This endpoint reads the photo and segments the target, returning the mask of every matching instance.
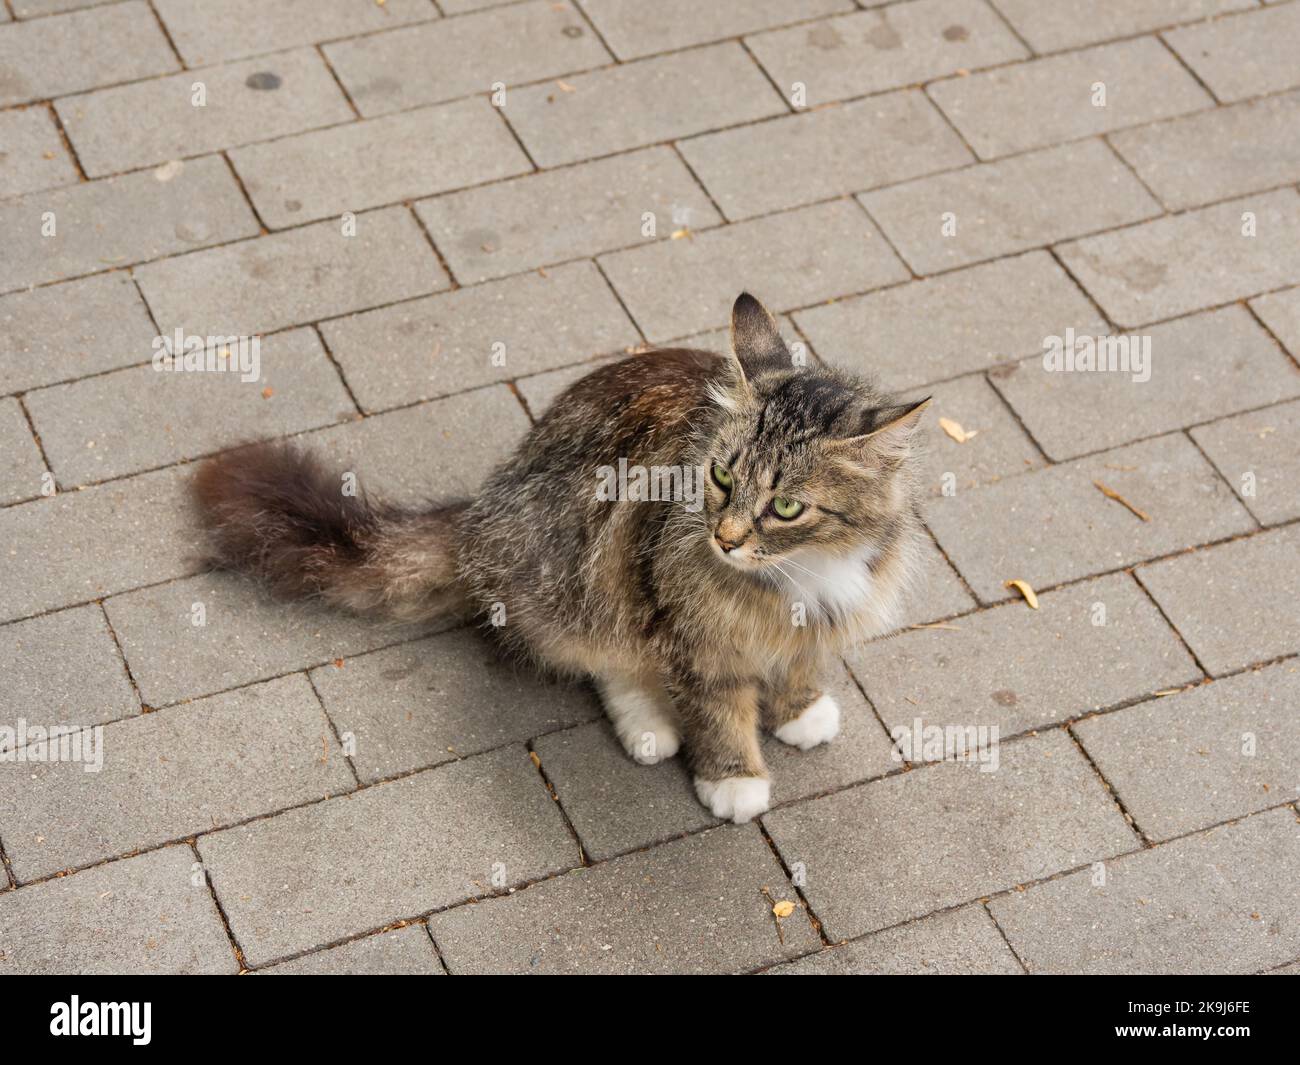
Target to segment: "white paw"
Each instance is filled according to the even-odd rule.
[[[767,778],[753,777],[729,777],[715,782],[696,777],[694,783],[699,800],[717,817],[744,824],[770,807],[770,782]]]
[[[657,689],[616,677],[599,682],[604,705],[618,738],[628,755],[640,764],[652,765],[674,756],[680,748],[680,735],[671,717],[667,696]]]
[[[840,730],[840,708],[830,695],[822,695],[801,713],[799,717],[782,725],[773,732],[776,738],[785,743],[806,750],[827,742],[837,736]]]
[[[652,729],[645,729],[639,732],[629,732],[625,734],[622,728],[617,729],[620,740],[630,757],[640,764],[653,765],[676,755],[680,747],[680,737],[675,728],[666,722],[661,722]]]

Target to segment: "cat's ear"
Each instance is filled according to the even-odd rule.
[[[789,366],[790,360],[789,352],[781,337],[776,319],[759,300],[747,292],[742,292],[733,305],[730,330],[730,357],[743,378],[758,363],[780,361]]]
[[[864,414],[864,431],[852,436],[836,440],[830,445],[833,451],[860,456],[868,455],[899,456],[908,454],[922,415],[932,398],[928,396],[918,401],[882,407],[874,408]]]

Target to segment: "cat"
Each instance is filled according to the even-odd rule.
[[[450,614],[485,621],[505,646],[555,673],[593,680],[619,740],[632,758],[648,765],[674,756],[683,744],[699,800],[717,817],[744,823],[769,808],[772,793],[759,742],[760,724],[783,742],[807,750],[836,737],[841,710],[820,685],[823,671],[849,643],[891,630],[924,537],[913,474],[921,413],[929,401],[895,404],[852,375],[792,359],[772,314],[747,292],[733,306],[729,357],[686,348],[659,350],[610,363],[572,384],[490,476],[476,499],[417,509],[395,508],[351,494],[313,456],[287,443],[258,444],[209,459],[194,480],[195,497],[210,535],[213,563],[252,573],[280,595],[314,598],[358,613],[414,622]],[[703,499],[610,500],[597,470],[619,464],[699,471]]]

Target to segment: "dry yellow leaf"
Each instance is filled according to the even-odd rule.
[[[966,431],[957,421],[941,416],[938,420],[938,424],[949,437],[959,444],[965,443],[977,435],[978,430]]]
[[[794,904],[788,900],[781,900],[773,906],[773,914],[778,918],[784,919],[792,915],[795,909]]]
[[[1020,592],[1029,607],[1035,610],[1039,608],[1037,597],[1032,587],[1025,581],[1018,579],[1004,581],[1004,587],[1015,588]]]

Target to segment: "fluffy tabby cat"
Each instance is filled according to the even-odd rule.
[[[805,750],[836,737],[841,712],[818,684],[825,663],[852,640],[888,631],[907,582],[921,531],[910,467],[921,404],[892,405],[855,377],[819,366],[795,367],[770,312],[744,293],[733,306],[730,359],[691,349],[662,350],[609,364],[571,385],[488,480],[477,500],[408,511],[341,493],[342,480],[290,445],[268,444],[226,453],[201,468],[194,491],[211,531],[215,563],[251,572],[282,594],[314,597],[356,612],[413,621],[450,613],[501,622],[493,630],[507,646],[564,675],[592,677],[619,738],[631,757],[645,764],[673,756],[683,742],[699,798],[715,815],[742,823],[769,808],[770,784],[759,746],[759,726]],[[702,509],[671,501],[601,501],[597,469],[620,460],[642,467],[692,467],[708,482]]]

